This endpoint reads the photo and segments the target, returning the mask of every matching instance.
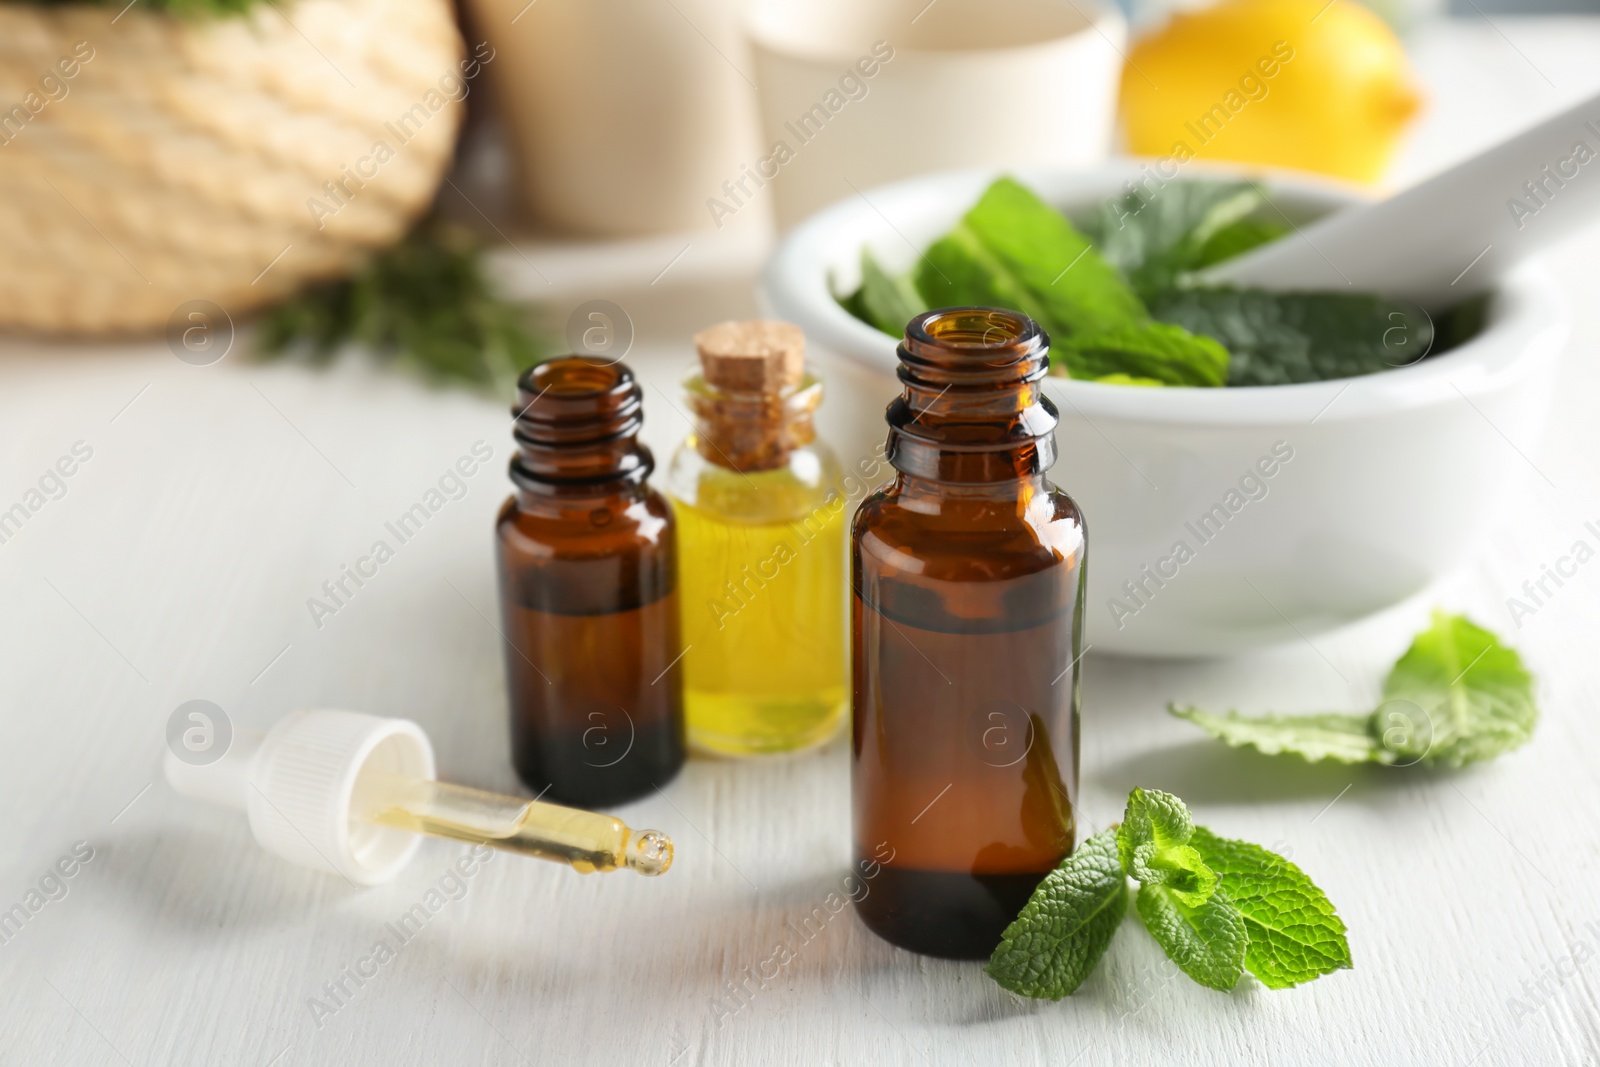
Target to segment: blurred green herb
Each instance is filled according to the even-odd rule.
[[[1469,340],[1481,332],[1487,322],[1491,299],[1488,293],[1480,293],[1463,301],[1439,315],[1435,322],[1434,351],[1439,352],[1451,349]]]
[[[1084,223],[1106,260],[1121,271],[1146,303],[1176,283],[1183,272],[1194,271],[1282,235],[1288,227],[1255,221],[1251,216],[1267,202],[1254,183],[1170,182],[1153,192],[1141,187],[1101,206],[1100,211]]]
[[[1415,362],[1429,352],[1435,341],[1433,323],[1418,304],[1355,293],[1285,293],[1246,289],[1190,287],[1184,276],[1283,235],[1289,228],[1283,221],[1255,217],[1269,203],[1256,183],[1171,182],[1152,194],[1141,187],[1107,204],[1087,223],[1108,261],[1123,271],[1157,319],[1217,340],[1229,353],[1227,384],[1235,386],[1277,385],[1366,375]]]
[[[378,253],[354,277],[316,284],[268,313],[260,323],[259,350],[266,356],[295,355],[326,363],[346,344],[361,345],[435,379],[505,392],[521,371],[544,356],[544,346],[529,326],[527,309],[498,295],[484,268],[481,243],[467,230],[429,219],[392,248]]]
[[[1229,357],[1212,339],[1193,336],[1182,327],[1152,322],[1142,301],[1122,276],[1064,216],[1014,179],[1002,178],[993,183],[951,231],[928,248],[911,276],[892,276],[863,249],[861,288],[841,301],[848,310],[884,332],[898,337],[910,317],[928,308],[969,305],[1015,308],[1035,319],[1051,336],[1053,369],[1087,380],[1136,381],[1142,384],[1222,386]]]
[[[1229,363],[1229,352],[1213,338],[1193,333],[1181,326],[1160,322],[1141,322],[1115,330],[1067,338],[1062,356],[1071,377],[1121,384],[1223,386]]]
[[[1312,293],[1213,288],[1170,288],[1154,296],[1150,310],[1159,319],[1218,340],[1228,351],[1227,382],[1234,386],[1277,385],[1361,376],[1407,365],[1425,357],[1436,343],[1433,324],[1424,309],[1415,303],[1359,293]]]
[[[1014,291],[1013,302],[998,304],[1026,312],[1038,321],[1058,344],[1080,334],[1097,334],[1125,328],[1148,318],[1144,306],[1118,271],[1097,253],[1088,238],[1076,230],[1064,216],[1014,179],[1002,178],[994,182],[949,234],[929,248],[918,264],[916,287],[935,307],[991,303]]]
[[[861,254],[862,284],[855,297],[858,303],[852,312],[880,330],[898,339],[909,320],[929,308],[910,277],[893,275],[879,264],[868,248],[863,247]]]
[[[1247,217],[1231,223],[1219,229],[1209,237],[1199,249],[1190,269],[1199,270],[1235,256],[1285,235],[1289,229],[1288,225],[1272,220],[1251,218]]]
[[[1441,316],[1438,327],[1417,304],[1354,293],[1293,293],[1194,287],[1195,272],[1286,234],[1288,222],[1263,215],[1270,205],[1257,184],[1248,182],[1172,181],[1157,190],[1134,188],[1084,217],[1079,227],[1012,178],[996,180],[952,230],[928,248],[911,274],[891,276],[863,248],[861,287],[838,300],[850,313],[898,339],[909,317],[930,307],[972,305],[1008,307],[1032,316],[1051,335],[1053,372],[1079,379],[1151,386],[1273,385],[1353,377],[1404,366],[1470,338],[1483,323],[1483,301],[1472,301]]]

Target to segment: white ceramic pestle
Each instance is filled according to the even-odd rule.
[[[1201,282],[1287,290],[1355,290],[1413,299],[1429,306],[1442,306],[1491,288],[1520,260],[1600,217],[1600,96],[1592,97],[1560,114],[1386,200],[1345,208],[1199,274]]]

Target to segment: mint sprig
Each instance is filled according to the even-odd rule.
[[[1126,914],[1128,897],[1126,878],[1119,863],[1114,830],[1105,830],[1089,838],[1044,879],[1015,921],[1007,928],[985,971],[1001,986],[1031,998],[1059,999],[1074,992],[1096,966]]]
[[[1295,864],[1254,844],[1222,838],[1194,824],[1188,808],[1176,796],[1156,790],[1133,789],[1121,824],[1090,837],[1043,881],[1015,921],[1007,929],[986,970],[999,985],[1034,998],[1059,999],[1076,991],[1102,957],[1127,911],[1127,877],[1140,881],[1135,907],[1146,928],[1170,958],[1197,983],[1222,992],[1232,989],[1246,969],[1269,988],[1287,988],[1352,965],[1345,927],[1325,896]]]
[[[1419,634],[1387,676],[1380,705],[1370,713],[1243,716],[1233,710],[1221,716],[1190,707],[1169,706],[1169,711],[1234,747],[1252,747],[1268,755],[1289,753],[1310,761],[1331,760],[1346,763],[1373,762],[1401,766],[1420,764],[1457,768],[1494,757],[1518,747],[1531,737],[1538,715],[1533,694],[1534,681],[1516,652],[1463,616],[1435,612],[1431,627]]]
[[[1250,842],[1219,837],[1199,826],[1190,841],[1219,879],[1218,893],[1240,917],[1249,937],[1244,965],[1268,988],[1286,988],[1352,965],[1345,927],[1325,895],[1293,862]]]
[[[1241,975],[1247,961],[1248,935],[1242,915],[1224,898],[1213,895],[1198,906],[1188,906],[1170,890],[1158,885],[1140,884],[1136,908],[1146,928],[1170,958],[1197,983],[1222,992],[1231,990]]]
[[[1123,822],[1117,829],[1118,856],[1124,871],[1145,886],[1160,886],[1185,905],[1196,908],[1205,903],[1215,889],[1216,877],[1188,842],[1194,831],[1192,818],[1183,802],[1170,794],[1136,788],[1130,794]]]

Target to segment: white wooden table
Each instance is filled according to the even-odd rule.
[[[490,519],[506,492],[507,420],[501,407],[345,362],[328,374],[229,358],[211,368],[182,365],[162,345],[69,351],[13,341],[0,361],[0,507],[8,507],[81,440],[93,455],[0,551],[0,910],[23,900],[72,849],[93,854],[0,949],[0,1064],[1038,1064],[1578,1064],[1600,1060],[1600,656],[1600,568],[1585,569],[1519,631],[1504,600],[1600,519],[1599,275],[1591,239],[1553,258],[1578,319],[1546,443],[1533,450],[1523,497],[1508,501],[1478,563],[1421,599],[1351,630],[1228,662],[1140,663],[1089,657],[1085,671],[1082,809],[1096,828],[1116,818],[1131,785],[1161,786],[1187,798],[1203,824],[1289,852],[1328,891],[1348,923],[1356,968],[1293,991],[1207,992],[1174,973],[1133,920],[1078,995],[1059,1004],[1025,1002],[994,987],[977,966],[920,959],[879,942],[845,911],[806,943],[793,926],[837,888],[849,858],[845,746],[781,763],[691,762],[668,791],[620,813],[675,835],[679,860],[668,877],[588,876],[504,855],[482,868],[428,926],[329,1016],[307,1006],[384,935],[384,925],[436,887],[460,848],[432,841],[393,884],[363,892],[260,853],[237,813],[188,804],[158,780],[164,725],[180,701],[210,698],[238,724],[261,727],[298,705],[343,706],[416,719],[433,735],[444,777],[512,791],[490,549]],[[1309,767],[1225,751],[1163,713],[1168,698],[1254,711],[1369,708],[1385,671],[1435,604],[1466,611],[1514,640],[1538,674],[1544,717],[1534,742],[1510,757],[1463,773]],[[1594,88],[1600,32],[1589,23],[1530,24],[1506,19],[1428,34],[1417,53],[1435,88],[1435,108],[1401,170],[1422,174]],[[675,242],[618,251],[525,249],[553,279],[580,257],[595,276],[552,292],[569,303],[604,295],[628,306],[641,335],[632,360],[651,384],[674,396],[694,325],[750,310],[751,244],[700,245],[652,287]],[[497,458],[319,630],[304,603],[480,438]],[[838,374],[825,428],[849,443],[881,433]],[[684,424],[656,393],[645,435],[664,455]],[[782,942],[796,958],[739,1000],[732,994]],[[606,262],[634,282],[604,284]],[[1055,473],[1071,489],[1072,456]]]

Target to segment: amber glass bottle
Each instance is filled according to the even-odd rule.
[[[517,491],[500,512],[496,528],[515,767],[528,787],[554,801],[587,806],[615,804],[641,795],[674,777],[685,757],[674,524],[668,503],[645,483],[654,463],[650,450],[636,440],[642,420],[641,389],[627,366],[598,359],[567,357],[538,364],[521,377],[513,431],[519,449],[509,468]]]
[[[862,502],[853,524],[853,809],[855,850],[863,871],[883,863],[859,909],[868,926],[885,939],[917,952],[953,958],[987,958],[1037,885],[1074,845],[1077,774],[1077,665],[1081,636],[1085,531],[1077,505],[1044,477],[1055,456],[1056,411],[1039,387],[1048,367],[1048,339],[1031,319],[1010,311],[953,307],[913,318],[899,350],[903,394],[888,407],[888,455],[898,477]]]

